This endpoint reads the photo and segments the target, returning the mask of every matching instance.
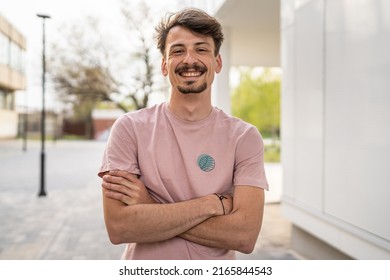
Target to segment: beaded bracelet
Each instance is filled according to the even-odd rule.
[[[223,203],[223,199],[227,199],[228,198],[222,195],[220,195],[216,193],[213,194],[216,195],[219,199],[222,205],[223,211],[224,216],[225,214],[225,208]]]

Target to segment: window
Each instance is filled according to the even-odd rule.
[[[23,74],[25,74],[25,50],[15,43],[11,41],[10,40],[6,35],[1,32],[0,33],[0,64],[6,65],[19,72]]]
[[[19,60],[20,55],[19,48],[14,42],[11,42],[10,47],[10,67],[15,70],[18,70]]]
[[[7,65],[8,65],[8,59],[9,45],[9,41],[8,37],[6,37],[1,31],[0,33],[0,64]]]
[[[15,104],[14,95],[12,92],[8,92],[3,90],[0,90],[0,109],[10,110],[14,110]]]
[[[5,109],[5,105],[6,101],[5,103],[6,93],[4,91],[0,90],[0,109]]]
[[[14,100],[15,94],[11,92],[8,92],[6,95],[5,103],[5,108],[8,110],[14,110],[15,108],[15,104]]]

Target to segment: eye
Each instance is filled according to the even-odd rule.
[[[199,48],[198,51],[199,52],[203,53],[204,52],[208,52],[208,49],[204,48]]]
[[[171,54],[176,55],[182,54],[183,52],[183,50],[181,49],[174,49],[176,50],[172,50]]]

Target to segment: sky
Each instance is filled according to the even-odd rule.
[[[111,28],[115,33],[119,28],[121,15],[120,14],[121,0],[0,0],[0,14],[4,17],[26,37],[27,41],[26,66],[27,84],[27,90],[18,92],[16,96],[17,106],[26,106],[32,109],[41,109],[42,89],[41,79],[42,71],[42,19],[37,17],[37,13],[50,14],[51,18],[46,20],[46,49],[47,57],[50,52],[49,45],[59,34],[58,30],[64,25],[76,22],[81,22],[85,17],[90,16],[98,17],[105,27]],[[149,0],[153,10],[156,14],[156,18],[160,18],[168,11],[172,11],[176,10],[177,5],[175,0]],[[59,105],[55,98],[51,88],[46,86],[46,107],[56,110]]]

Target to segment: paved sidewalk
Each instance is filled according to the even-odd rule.
[[[46,142],[46,155],[47,159],[46,172],[47,197],[38,197],[39,185],[39,160],[40,146],[39,142],[29,141],[26,153],[22,151],[22,142],[0,140],[0,259],[18,260],[49,259],[59,260],[84,259],[94,260],[98,259],[107,260],[120,258],[124,245],[114,246],[109,242],[104,225],[101,201],[100,179],[96,176],[105,143],[89,141],[68,141]],[[239,259],[299,259],[297,255],[289,249],[290,224],[281,215],[280,205],[276,203],[266,204],[263,227],[255,250],[251,255],[238,254]]]
[[[106,234],[102,214],[100,180],[96,175],[104,147],[104,142],[70,141],[47,142],[46,157],[46,197],[38,197],[39,187],[39,163],[40,149],[39,142],[29,142],[27,152],[22,152],[20,142],[14,142],[0,141],[0,175],[1,179],[0,184],[0,259],[114,259],[120,256],[123,246],[113,246],[109,241]]]

